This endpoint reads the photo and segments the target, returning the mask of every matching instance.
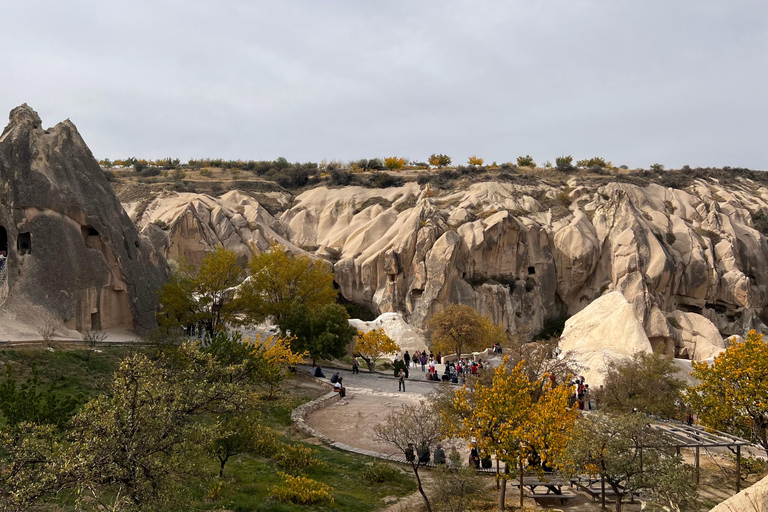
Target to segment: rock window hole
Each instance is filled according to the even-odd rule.
[[[535,267],[533,266],[529,266],[528,269],[528,274],[531,275],[535,275]]]
[[[28,231],[24,233],[19,233],[17,240],[17,249],[21,255],[31,254],[31,235]]]
[[[8,249],[7,236],[7,232],[5,228],[2,226],[0,226],[0,253],[4,253],[7,257]]]

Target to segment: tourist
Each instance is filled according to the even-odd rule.
[[[428,464],[430,460],[430,453],[429,449],[425,444],[421,444],[418,449],[419,463],[422,464]]]
[[[414,446],[412,443],[408,443],[408,445],[404,452],[405,453],[405,457],[407,462],[412,463],[415,461],[415,455]]]
[[[481,466],[482,468],[487,469],[492,468],[492,460],[490,455],[486,454],[481,460]]]
[[[406,367],[408,367],[410,366],[411,358],[408,351],[406,349],[403,359]]]
[[[401,368],[398,374],[399,382],[399,386],[398,391],[400,391],[405,392],[405,384],[404,380],[406,375],[404,370],[405,369]]]
[[[415,368],[419,362],[420,355],[420,351],[418,350],[417,349],[414,353],[412,359],[414,369]]]
[[[422,372],[425,372],[426,370],[427,357],[425,353],[422,353],[420,357],[420,360]]]
[[[334,384],[338,382],[339,382],[340,378],[339,372],[337,372],[331,377],[330,382]]]
[[[340,377],[339,379],[334,385],[334,391],[339,393],[339,394],[341,398],[345,398],[345,395],[346,389],[342,384],[342,380]]]
[[[479,469],[480,465],[480,459],[477,447],[473,444],[470,451],[469,460],[469,465],[475,467],[473,468]]]
[[[434,463],[437,465],[446,465],[446,455],[443,449],[441,444],[438,444],[434,452],[433,457]]]
[[[441,364],[441,360],[442,356],[441,357],[441,352],[438,352],[435,358],[437,363],[437,364]]]
[[[325,376],[320,366],[316,366],[314,370],[313,376],[317,378],[325,378]]]
[[[356,357],[353,357],[352,370],[352,374],[359,374],[359,366],[358,361]]]

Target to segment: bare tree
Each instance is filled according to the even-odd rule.
[[[47,320],[45,323],[37,328],[37,332],[41,337],[45,343],[47,347],[51,347],[51,341],[56,334],[58,327],[58,323],[52,320]]]
[[[404,454],[407,461],[411,466],[416,477],[418,489],[424,500],[428,512],[432,512],[430,502],[424,490],[419,473],[419,468],[428,462],[428,458],[423,456],[425,452],[430,453],[437,442],[445,436],[440,414],[428,403],[423,401],[417,406],[405,405],[388,417],[386,423],[374,426],[375,437],[397,448],[400,453]]]
[[[86,360],[90,360],[91,355],[97,344],[104,341],[108,336],[106,332],[99,330],[90,330],[83,333],[82,338],[85,343],[87,352]]]

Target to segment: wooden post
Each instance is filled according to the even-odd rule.
[[[740,492],[740,477],[741,455],[741,447],[739,444],[736,448],[736,463],[737,467],[736,476],[736,493]]]
[[[500,488],[500,475],[499,464],[499,460],[497,457],[496,462],[496,489],[499,490]]]
[[[520,504],[521,510],[524,506],[524,497],[523,474],[524,469],[522,456],[520,456],[520,461],[519,468],[520,472],[519,477]]]
[[[605,485],[605,479],[604,475],[601,475],[601,499],[602,509],[606,509],[606,504]]]
[[[699,484],[700,476],[700,448],[698,445],[695,450],[695,481],[698,487]]]
[[[641,447],[639,450],[639,457],[640,471],[642,474],[643,470],[643,452]]]

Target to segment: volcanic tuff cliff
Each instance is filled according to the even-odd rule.
[[[12,327],[20,325],[32,330],[48,319],[80,331],[121,327],[149,330],[155,327],[156,291],[167,276],[165,260],[138,231],[121,206],[100,168],[73,123],[67,120],[45,131],[37,113],[23,104],[11,111],[9,123],[0,136],[0,250],[8,250],[6,299],[0,308],[0,338],[5,339],[20,334]]]
[[[234,191],[219,197],[168,192],[137,209],[135,204],[125,205],[137,223],[170,258],[184,255],[194,261],[219,242],[247,259],[276,240],[297,252],[303,250],[332,262],[340,290],[347,299],[367,305],[377,312],[401,312],[411,325],[423,327],[430,316],[453,301],[470,305],[513,330],[524,324],[534,332],[542,328],[546,320],[580,312],[599,297],[615,290],[622,293],[652,346],[664,342],[668,352],[683,358],[709,357],[724,346],[721,335],[742,335],[751,328],[763,326],[761,318],[768,298],[768,246],[765,236],[754,227],[753,215],[768,209],[768,188],[748,178],[734,178],[726,185],[711,177],[691,179],[684,189],[667,188],[656,184],[596,183],[574,176],[564,185],[480,181],[445,192],[411,182],[397,188],[373,189],[359,187],[315,188],[283,201],[287,206],[273,217],[254,198]],[[152,224],[161,219],[166,231]]]

